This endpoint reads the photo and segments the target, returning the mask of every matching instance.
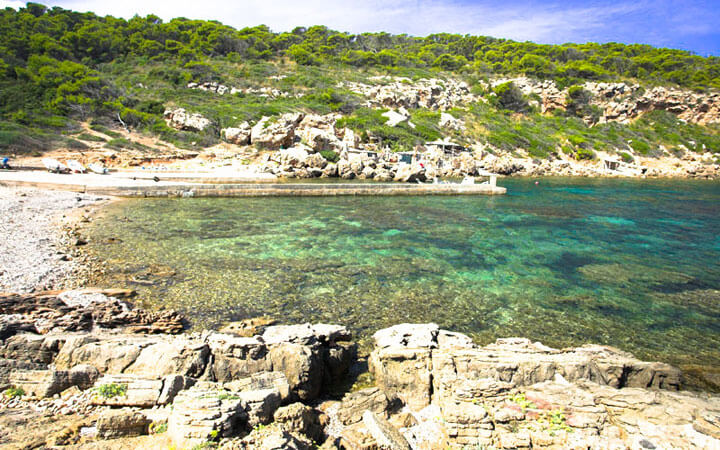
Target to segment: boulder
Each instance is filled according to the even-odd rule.
[[[117,411],[113,410],[109,410],[102,413],[96,422],[97,436],[103,439],[112,439],[122,437],[130,437],[144,435],[148,434],[148,429],[151,422],[146,416],[139,412],[123,410]]]
[[[325,168],[328,162],[320,153],[316,153],[308,156],[305,160],[305,165],[312,168],[317,168],[321,169]]]
[[[51,397],[64,391],[72,386],[76,386],[83,390],[91,387],[99,375],[98,371],[92,366],[83,364],[74,367],[70,370],[16,370],[11,373],[9,379],[9,383],[18,388],[22,388],[26,395],[40,398]]]
[[[158,405],[163,405],[170,404],[178,393],[183,390],[189,388],[195,384],[196,379],[175,374],[164,377],[162,381],[162,388],[159,396],[157,402]]]
[[[43,370],[47,367],[45,364],[41,364],[25,361],[20,361],[13,359],[8,359],[0,358],[0,391],[4,391],[12,386],[10,379],[10,375],[18,370],[31,371]]]
[[[324,370],[324,362],[321,354],[310,347],[292,343],[282,343],[271,346],[269,354],[273,369],[284,373],[289,383],[294,398],[302,400],[309,400],[315,398],[319,393],[322,385]]]
[[[319,417],[317,410],[298,402],[280,408],[275,411],[274,418],[274,422],[278,424],[284,429],[292,433],[299,433],[306,436],[314,442],[321,442],[325,439],[324,430]]]
[[[384,392],[376,387],[372,387],[349,393],[344,396],[337,411],[337,417],[344,425],[348,425],[362,421],[362,416],[365,411],[371,411],[384,417],[388,417],[388,411],[390,407],[390,403]]]
[[[410,445],[401,433],[397,430],[386,420],[369,411],[365,411],[362,416],[363,423],[377,443],[379,448],[390,450],[410,450]]]
[[[190,389],[182,391],[176,396],[172,409],[168,418],[168,434],[175,444],[180,447],[191,447],[202,443],[213,437],[229,437],[246,427],[247,414],[240,396],[230,394],[223,390],[213,383],[199,383]]]
[[[443,111],[440,116],[439,125],[440,127],[456,131],[461,131],[465,129],[465,125],[463,120],[456,118],[450,114]]]
[[[161,380],[144,378],[137,375],[105,375],[95,383],[95,393],[92,398],[91,402],[95,405],[119,407],[131,407],[150,408],[159,403],[159,399],[163,389],[163,381]],[[117,393],[111,392],[103,394],[103,390],[109,391],[109,387],[119,387],[122,386],[122,391]]]
[[[219,448],[221,450],[309,450],[314,447],[312,442],[302,435],[297,433],[292,433],[274,424],[268,427],[255,429],[247,436],[241,439],[236,439],[223,442]]]
[[[304,143],[317,152],[342,148],[342,143],[335,135],[333,130],[328,130],[316,128],[305,128],[299,130],[298,134],[302,141]]]
[[[304,116],[299,113],[290,113],[275,117],[264,117],[251,129],[251,144],[259,146],[263,148],[276,150],[282,148],[287,148],[293,146],[295,135],[295,129]]]
[[[338,169],[336,164],[334,163],[328,163],[324,168],[322,171],[322,177],[334,177],[338,176]]]
[[[377,331],[373,336],[376,348],[398,347],[417,348],[438,348],[438,335],[440,330],[438,324],[408,324],[406,323],[397,325]]]
[[[125,373],[130,374],[141,374],[146,377],[159,378],[166,375],[175,374],[194,377],[198,377],[204,372],[209,354],[209,347],[204,342],[184,337],[171,337],[167,336],[145,337],[129,335],[112,335],[106,336],[98,335],[93,337],[83,336],[68,338],[55,360],[55,365],[62,370],[80,364],[91,364],[102,373],[115,374]]]
[[[230,322],[219,329],[219,333],[224,334],[230,334],[242,337],[250,337],[261,334],[267,326],[274,325],[276,321],[268,317],[257,317],[240,321]]]
[[[389,398],[397,398],[414,410],[419,410],[429,405],[431,400],[432,386],[432,365],[431,350],[427,348],[386,347],[374,350],[371,354],[369,360],[369,367],[375,377],[376,383]]]
[[[363,450],[378,450],[379,448],[378,444],[362,421],[343,428],[339,441],[340,448],[344,449]]]
[[[331,344],[337,341],[349,341],[352,335],[345,326],[324,324],[314,324],[306,323],[297,325],[279,325],[267,327],[262,335],[262,339],[267,345],[271,345],[281,343],[294,343],[306,345],[311,345],[316,343]]]
[[[277,389],[271,388],[270,389],[248,390],[235,394],[241,399],[243,408],[247,415],[247,428],[253,428],[259,425],[265,425],[271,422],[275,412],[279,407],[281,403],[281,396]]]
[[[290,387],[286,377],[282,372],[260,372],[252,374],[248,377],[233,380],[223,384],[224,388],[232,392],[263,390],[276,390],[280,396],[281,402],[286,403],[290,398]]]
[[[425,169],[418,164],[414,164],[400,163],[398,167],[394,177],[394,181],[403,182],[413,182],[420,181],[422,182],[426,180]]]
[[[301,168],[306,166],[309,154],[304,148],[300,147],[293,147],[286,149],[281,149],[279,152],[279,161],[282,165],[294,168]]]
[[[247,122],[244,122],[237,127],[232,127],[221,130],[221,134],[224,140],[227,142],[238,145],[247,145],[250,143],[252,128]]]
[[[211,125],[211,121],[207,119],[200,114],[196,113],[191,114],[182,108],[172,110],[166,110],[164,113],[164,117],[168,126],[180,130],[198,132],[202,131]]]
[[[256,337],[246,338],[216,333],[212,333],[207,339],[213,356],[206,376],[211,380],[221,382],[226,382],[260,372],[272,371],[272,362],[269,357],[267,346]]]
[[[50,364],[56,357],[67,336],[45,336],[34,334],[18,334],[6,339],[0,349],[0,357],[17,361],[22,361],[40,364]]]

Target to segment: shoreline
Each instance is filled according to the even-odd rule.
[[[506,449],[531,445],[536,448],[585,444],[601,446],[672,442],[687,448],[720,444],[720,397],[708,391],[682,391],[680,371],[669,364],[644,362],[621,350],[594,344],[558,350],[520,338],[500,339],[481,348],[463,334],[439,329],[435,324],[403,324],[376,331],[368,360],[374,383],[370,388],[352,367],[364,363],[346,327],[333,325],[272,325],[249,319],[219,331],[182,330],[183,318],[173,311],[146,311],[110,296],[133,295],[128,291],[80,291],[0,296],[0,325],[6,324],[0,347],[0,382],[23,389],[23,397],[0,396],[0,424],[11,420],[17,432],[11,437],[0,435],[0,442],[90,448],[112,442],[113,448],[161,448],[216,442],[217,449],[256,448],[281,438],[287,448],[306,449],[315,441],[325,450],[380,445],[388,439],[400,448],[462,448],[467,445],[495,445]],[[58,210],[45,210],[44,232],[51,228],[66,245],[75,269],[56,272],[66,277],[51,287],[82,287],[102,265],[76,244],[86,224],[101,217],[104,205],[125,199],[84,196],[79,203],[77,193],[0,188],[0,195],[17,194],[16,200],[59,198],[66,200]],[[115,399],[98,395],[103,386],[125,386],[125,392]],[[333,393],[323,390],[327,383],[346,386]],[[205,405],[208,396],[224,400]],[[622,418],[611,425],[609,417]],[[361,384],[348,390],[353,380]]]
[[[84,282],[81,273],[86,269],[83,253],[79,250],[85,243],[77,234],[77,230],[83,222],[91,220],[92,214],[100,208],[109,198],[74,192],[25,188],[0,187],[0,207],[4,218],[1,233],[4,237],[4,249],[3,256],[0,260],[0,292],[31,292],[79,286]]]

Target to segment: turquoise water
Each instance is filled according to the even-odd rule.
[[[100,280],[101,284],[134,287],[145,306],[178,308],[187,314],[195,326],[215,326],[223,322],[266,314],[283,322],[322,321],[348,325],[364,340],[377,329],[400,322],[438,322],[441,326],[471,334],[480,344],[508,336],[525,336],[558,347],[590,343],[611,344],[641,357],[669,361],[716,382],[720,371],[720,182],[542,179],[539,185],[528,179],[505,179],[500,183],[508,188],[507,196],[200,199],[130,200],[111,205],[91,231],[91,250],[106,259],[111,270]]]

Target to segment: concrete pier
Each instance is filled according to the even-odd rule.
[[[247,197],[270,196],[361,196],[426,195],[501,195],[506,193],[506,189],[492,184],[428,184],[404,183],[280,183],[263,180],[250,180],[239,183],[234,182],[214,183],[212,176],[194,177],[190,174],[184,176],[164,177],[158,174],[159,182],[146,178],[147,174],[141,178],[125,173],[121,175],[72,174],[68,175],[39,172],[9,172],[0,172],[0,186],[20,186],[62,190],[102,195],[126,197]]]

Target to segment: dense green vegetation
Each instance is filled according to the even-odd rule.
[[[107,148],[138,148],[111,129],[121,122],[133,130],[149,133],[182,147],[203,147],[217,143],[221,128],[289,111],[341,112],[347,116],[343,124],[397,149],[441,137],[435,112],[411,111],[414,128],[405,123],[393,128],[385,125],[381,112],[361,107],[363,98],[337,87],[339,80],[366,81],[371,75],[388,74],[413,78],[454,76],[471,82],[496,74],[519,74],[556,80],[561,86],[571,86],[586,80],[631,80],[651,84],[674,84],[698,90],[720,87],[720,57],[701,57],[685,51],[655,48],[645,45],[601,44],[538,45],[480,36],[441,34],[419,37],[381,33],[345,34],[318,25],[275,34],[264,25],[238,30],[218,22],[177,18],[166,23],[154,15],[127,20],[29,3],[25,8],[0,10],[0,148],[15,152],[36,151],[60,145],[83,149],[90,142],[106,141]],[[643,154],[655,153],[658,145],[696,147],[699,142],[718,150],[717,128],[685,126],[668,115],[626,126],[614,125],[590,128],[576,117],[592,114],[587,92],[578,86],[570,88],[568,114],[555,117],[540,116],[513,84],[503,84],[487,95],[491,105],[477,105],[455,113],[472,122],[468,133],[456,133],[453,137],[464,142],[476,139],[510,151],[520,146],[539,158],[564,148],[586,158],[590,149],[621,148]],[[208,117],[214,125],[203,133],[180,132],[169,128],[161,118],[166,106],[184,107]],[[272,87],[292,95],[274,98],[242,93],[221,96],[184,88],[189,81],[217,81],[232,87]],[[104,137],[85,135],[77,123],[89,120]],[[657,124],[676,127],[672,132],[657,128]]]

